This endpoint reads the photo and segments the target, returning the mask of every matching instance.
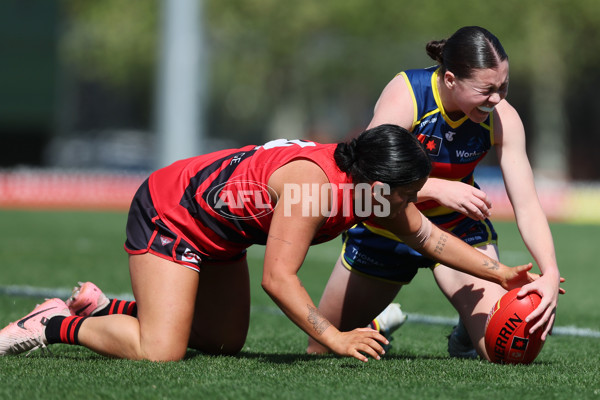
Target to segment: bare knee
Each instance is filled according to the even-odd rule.
[[[191,345],[191,347],[206,354],[215,355],[236,355],[242,350],[244,343],[228,343],[215,341],[215,342],[197,344]]]
[[[187,345],[182,343],[174,343],[168,340],[154,340],[154,341],[143,344],[141,348],[141,359],[160,362],[175,361],[180,361],[185,357],[187,349]]]
[[[184,351],[182,352],[171,352],[167,353],[163,352],[155,353],[156,352],[150,353],[146,353],[144,359],[149,361],[158,362],[164,362],[179,361],[183,360],[186,352]]]
[[[214,336],[203,335],[202,337],[196,336],[190,339],[190,343],[189,346],[204,353],[214,355],[236,355],[241,351],[245,343],[246,337],[246,331],[242,332],[238,332],[225,336],[214,335]]]

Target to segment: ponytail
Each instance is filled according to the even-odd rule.
[[[350,143],[343,142],[339,143],[334,154],[335,161],[340,169],[345,172],[350,171],[350,170],[357,159],[357,153],[356,149],[357,143],[357,139],[353,139]]]
[[[446,38],[438,41],[436,40],[431,41],[426,44],[426,51],[429,57],[436,61],[440,65],[444,65],[443,54],[444,47],[446,43]]]

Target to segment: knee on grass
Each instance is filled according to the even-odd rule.
[[[140,359],[159,362],[176,361],[182,360],[186,356],[187,346],[183,343],[173,343],[172,341],[164,340],[159,340],[142,344],[140,351]]]
[[[247,335],[247,329],[209,329],[196,327],[191,333],[189,341],[189,347],[207,354],[216,355],[236,355],[241,351],[245,343]]]
[[[233,338],[226,338],[230,340],[227,340],[223,338],[218,338],[199,340],[190,340],[190,347],[207,354],[216,355],[236,355],[241,351],[245,343],[246,336],[244,335]]]
[[[141,359],[156,362],[165,362],[180,361],[184,359],[186,351],[181,352],[173,352],[169,353],[163,352],[155,352],[145,353]]]

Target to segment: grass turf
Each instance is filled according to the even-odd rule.
[[[154,363],[107,359],[84,348],[61,345],[52,346],[53,358],[36,351],[29,356],[0,357],[0,399],[57,399],[85,397],[91,399],[275,398],[279,399],[330,398],[506,398],[519,397],[553,399],[569,395],[574,398],[600,399],[600,339],[565,335],[551,337],[534,364],[527,366],[502,366],[474,360],[455,360],[447,357],[445,336],[450,332],[451,326],[408,322],[394,335],[393,348],[381,361],[370,360],[366,365],[353,359],[330,356],[305,356],[306,336],[275,308],[274,304],[260,288],[262,246],[249,251],[253,308],[248,339],[243,351],[237,357],[214,357],[190,351],[184,361],[175,363]],[[78,280],[91,280],[107,291],[118,293],[130,291],[126,256],[122,248],[126,215],[122,213],[19,211],[0,210],[3,229],[0,233],[0,285],[27,285],[36,287],[69,288]],[[574,325],[580,328],[600,329],[600,311],[596,289],[600,274],[595,265],[594,238],[600,237],[600,226],[553,224],[557,255],[568,293],[560,299],[556,326]],[[402,290],[397,299],[409,313],[454,317],[455,313],[435,285],[430,272],[422,270],[412,284]],[[319,298],[340,249],[339,240],[312,248],[300,273],[303,283],[315,301]],[[497,223],[502,261],[511,266],[530,260],[513,223]],[[42,299],[0,295],[0,326],[21,317]]]

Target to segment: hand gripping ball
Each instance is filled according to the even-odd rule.
[[[544,343],[541,339],[543,329],[539,328],[532,336],[527,332],[536,323],[535,319],[526,324],[525,319],[541,302],[541,297],[536,293],[530,293],[522,298],[516,298],[520,289],[516,288],[503,295],[494,306],[487,318],[485,336],[485,346],[491,361],[495,363],[516,364],[528,364],[534,361],[541,350]]]

